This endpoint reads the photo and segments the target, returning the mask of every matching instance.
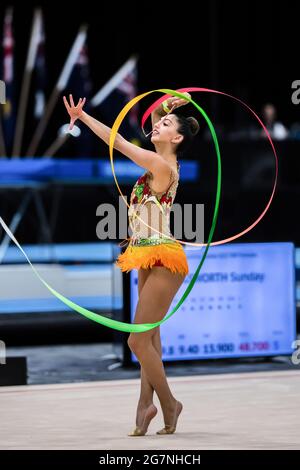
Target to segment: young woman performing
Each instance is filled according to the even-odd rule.
[[[120,269],[127,272],[133,269],[138,269],[138,286],[139,298],[135,314],[134,323],[154,323],[162,320],[168,311],[173,299],[188,273],[187,259],[183,247],[171,234],[169,227],[170,210],[174,200],[179,181],[180,166],[177,160],[177,154],[185,150],[199,130],[198,122],[192,117],[186,117],[169,112],[188,103],[186,100],[173,97],[167,100],[152,112],[152,132],[151,141],[156,151],[150,151],[136,146],[117,134],[114,148],[147,171],[138,179],[133,188],[130,199],[129,220],[132,231],[130,242],[125,251],[120,254],[116,262]],[[178,418],[184,405],[173,396],[168,384],[163,365],[160,332],[160,326],[146,332],[129,334],[128,345],[137,357],[141,367],[141,389],[136,415],[136,427],[128,436],[142,436],[146,434],[150,422],[158,412],[153,402],[153,393],[156,392],[162,409],[165,426],[156,434],[171,434],[175,432]],[[84,99],[80,99],[76,107],[70,94],[70,104],[64,96],[64,102],[70,117],[70,130],[78,118],[108,145],[111,129],[83,111]],[[152,228],[137,219],[136,214]]]

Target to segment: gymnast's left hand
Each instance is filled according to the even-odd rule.
[[[182,98],[176,97],[172,97],[167,100],[167,104],[169,108],[171,108],[175,109],[184,105],[186,105],[190,102],[187,100]],[[186,92],[185,92],[181,94],[184,95],[188,98],[191,99],[191,97],[190,93]]]
[[[70,103],[70,105],[68,102],[65,96],[63,96],[64,103],[70,117],[70,121],[69,130],[73,130],[72,129],[74,125],[75,121],[81,117],[83,112],[83,107],[85,103],[86,99],[87,98],[80,98],[77,105],[75,106],[73,99],[72,94],[69,95]]]

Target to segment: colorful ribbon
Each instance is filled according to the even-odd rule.
[[[190,100],[203,116],[209,127],[214,143],[218,161],[217,191],[213,219],[206,247],[200,262],[188,286],[178,303],[168,315],[160,321],[155,323],[135,324],[127,323],[114,320],[95,313],[78,305],[58,292],[47,283],[40,275],[30,261],[27,255],[1,217],[0,222],[3,228],[12,240],[22,252],[37,277],[52,294],[70,308],[91,320],[113,329],[120,331],[132,333],[144,332],[154,328],[166,321],[175,313],[182,304],[192,289],[194,285],[206,257],[216,224],[219,206],[221,187],[221,159],[217,137],[213,125],[203,109],[192,100]],[[140,95],[134,98],[122,109],[113,125],[111,132],[109,146],[110,155],[112,170],[116,184],[120,193],[128,207],[129,207],[120,189],[115,175],[113,163],[113,152],[114,142],[119,128],[124,118],[128,112],[139,100],[148,95],[155,92],[170,93],[175,96],[186,97],[175,91],[162,89],[160,90],[154,90]]]
[[[115,175],[113,163],[113,149],[118,130],[124,118],[129,111],[136,103],[149,94],[156,92],[160,92],[168,95],[157,100],[145,113],[142,119],[142,127],[154,108],[169,96],[174,96],[186,99],[195,106],[205,119],[212,135],[218,161],[217,189],[213,219],[208,238],[208,242],[205,244],[182,242],[184,241],[177,240],[183,244],[198,246],[206,246],[205,250],[198,266],[189,284],[181,298],[170,314],[160,321],[155,323],[137,324],[133,324],[116,321],[90,311],[80,306],[63,296],[49,285],[39,274],[14,236],[0,217],[0,223],[6,232],[22,252],[36,275],[49,291],[60,300],[69,307],[87,318],[110,328],[125,332],[142,332],[147,331],[160,325],[172,316],[182,304],[192,289],[195,283],[205,259],[210,245],[216,245],[223,244],[238,238],[255,227],[265,214],[269,207],[273,198],[277,182],[278,170],[278,159],[274,145],[270,136],[266,128],[260,119],[256,114],[249,106],[239,99],[231,95],[221,92],[204,88],[198,88],[193,87],[181,89],[176,91],[168,89],[159,89],[144,93],[132,99],[122,110],[119,114],[112,128],[109,143],[109,149],[112,171],[117,187],[125,203],[129,206],[120,189]],[[213,125],[204,111],[200,106],[191,99],[181,93],[186,92],[211,92],[227,96],[236,100],[245,106],[256,118],[263,128],[271,145],[275,157],[276,167],[276,172],[274,185],[270,200],[262,213],[252,225],[242,232],[229,238],[211,243],[216,224],[219,206],[221,187],[221,160],[219,147],[217,137]]]

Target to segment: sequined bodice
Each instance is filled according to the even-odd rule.
[[[157,240],[159,243],[169,237],[173,238],[170,229],[170,213],[176,194],[179,181],[179,176],[180,166],[177,161],[177,173],[172,169],[168,188],[164,191],[158,193],[151,188],[151,183],[153,176],[150,171],[145,172],[136,182],[133,188],[130,198],[130,205],[128,213],[129,219],[129,224],[132,231],[131,243],[146,239]],[[141,222],[137,217],[141,217]],[[148,227],[146,224],[150,225],[152,228]]]

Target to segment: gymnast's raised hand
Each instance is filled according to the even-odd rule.
[[[77,105],[75,106],[72,95],[71,93],[69,96],[70,101],[69,105],[68,101],[64,95],[63,97],[64,103],[70,117],[70,121],[69,130],[73,130],[72,129],[74,125],[75,121],[81,117],[83,112],[83,107],[86,101],[86,98],[80,98]]]
[[[166,100],[166,102],[168,107],[173,110],[184,105],[186,105],[190,102],[189,101],[182,98],[174,97],[172,97]],[[184,92],[183,95],[187,96],[187,98],[191,98],[191,96],[188,92]]]

